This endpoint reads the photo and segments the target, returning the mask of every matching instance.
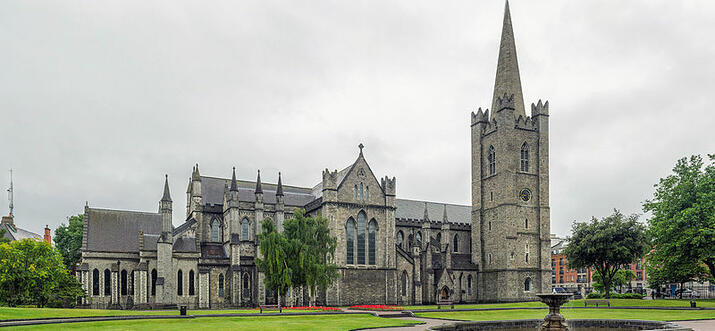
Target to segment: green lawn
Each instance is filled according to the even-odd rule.
[[[414,324],[413,323],[397,319],[380,318],[365,314],[358,315],[335,315],[289,316],[241,317],[206,317],[190,319],[141,320],[94,322],[66,323],[60,325],[63,330],[101,330],[105,331],[116,330],[169,330],[173,331],[186,330],[197,331],[206,330],[211,331],[227,329],[239,330],[348,330],[357,328],[402,326]],[[53,330],[58,329],[58,325],[46,325],[28,326],[9,328],[7,330]]]
[[[562,314],[568,319],[633,319],[667,321],[682,320],[705,319],[715,319],[715,310],[658,310],[636,309],[563,309]],[[416,315],[421,317],[476,321],[499,320],[534,319],[543,319],[548,312],[545,310],[527,310],[480,311],[434,312],[428,312],[416,313]]]
[[[631,299],[610,299],[611,306],[621,307],[624,306],[649,307],[690,307],[689,300],[684,299],[682,300],[671,299],[665,300],[653,300]],[[536,302],[503,303],[489,304],[461,304],[455,305],[455,309],[486,308],[516,308],[547,307],[544,303]],[[437,305],[421,305],[417,306],[402,306],[406,310],[415,310],[437,309]],[[715,300],[709,299],[707,300],[696,300],[698,307],[715,307]],[[584,307],[584,298],[566,303],[563,307]]]
[[[179,315],[179,310],[110,310],[88,309],[68,309],[46,308],[22,308],[0,307],[0,320],[13,319],[52,318],[50,317],[74,317],[97,316],[113,316],[136,315]],[[259,313],[259,309],[247,309],[245,310],[188,310],[188,315],[223,314],[254,313]],[[309,312],[305,310],[294,310],[284,309],[283,313],[288,313]],[[266,311],[272,313],[276,313],[279,311]]]

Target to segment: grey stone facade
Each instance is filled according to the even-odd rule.
[[[318,183],[312,187],[283,186],[281,174],[277,184],[262,183],[259,172],[255,181],[236,180],[236,168],[230,178],[202,176],[195,164],[187,186],[185,218],[179,227],[172,227],[172,204],[167,178],[157,214],[86,207],[82,256],[78,277],[88,294],[85,304],[97,308],[160,305],[187,305],[191,308],[215,308],[249,306],[276,302],[276,296],[265,289],[262,272],[256,268],[255,258],[259,256],[258,235],[261,231],[260,220],[269,219],[280,229],[298,208],[313,216],[320,215],[328,219],[331,232],[338,240],[335,262],[339,267],[340,279],[318,294],[318,303],[329,305],[376,304],[426,304],[443,299],[463,302],[531,300],[537,292],[548,291],[549,270],[548,131],[548,103],[532,105],[531,116],[525,117],[510,17],[507,5],[497,72],[493,112],[480,110],[471,116],[472,144],[472,206],[398,199],[395,177],[377,177],[369,166],[361,146],[356,160],[341,170],[324,170]],[[287,305],[308,305],[306,290],[294,287],[285,299]],[[528,146],[525,167],[522,146]],[[489,156],[495,150],[496,160]]]

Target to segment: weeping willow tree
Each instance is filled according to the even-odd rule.
[[[278,302],[281,303],[281,298],[285,296],[292,284],[292,276],[293,272],[290,261],[290,255],[291,246],[289,242],[277,229],[270,219],[262,220],[262,232],[259,236],[260,243],[259,247],[262,257],[256,259],[256,263],[259,269],[265,273],[264,283],[267,289],[275,292],[279,294]]]

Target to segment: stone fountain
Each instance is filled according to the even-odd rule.
[[[537,294],[541,301],[549,306],[549,314],[545,317],[544,321],[541,325],[540,330],[545,331],[554,331],[558,330],[562,331],[569,330],[568,326],[563,316],[560,312],[560,307],[571,299],[572,294],[558,293],[544,293],[542,294]]]

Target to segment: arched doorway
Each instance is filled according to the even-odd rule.
[[[449,300],[449,291],[448,287],[444,286],[441,291],[440,298],[442,300]]]

